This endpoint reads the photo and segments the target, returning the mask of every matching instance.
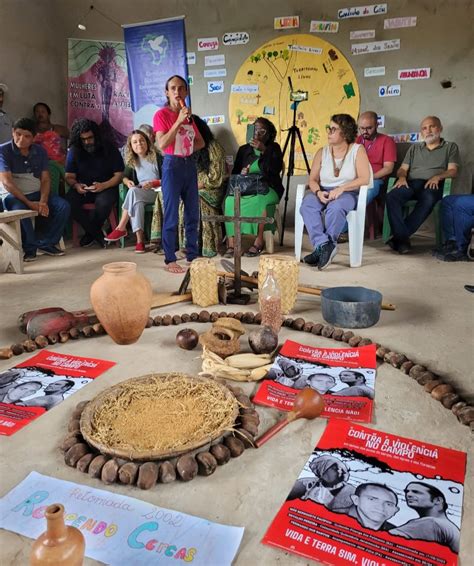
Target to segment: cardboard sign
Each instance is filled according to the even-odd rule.
[[[370,67],[364,68],[364,77],[384,76],[385,74],[385,66],[380,66],[378,67]]]
[[[219,39],[216,37],[212,38],[201,38],[197,39],[198,51],[213,50],[217,50],[219,47]]]
[[[370,39],[375,38],[375,31],[374,29],[372,30],[361,30],[351,31],[350,34],[350,40]]]
[[[417,16],[413,17],[403,17],[388,19],[384,19],[384,29],[394,29],[410,27],[415,27],[417,24]]]
[[[196,64],[196,53],[194,52],[187,52],[186,55],[186,60],[188,65],[192,65]]]
[[[400,39],[391,39],[382,41],[354,44],[351,47],[351,51],[353,55],[360,55],[370,53],[398,50],[400,49]]]
[[[376,15],[387,14],[387,4],[376,4],[374,5],[361,6],[357,7],[343,8],[338,10],[338,19],[345,19],[362,17],[366,17]]]
[[[310,32],[315,33],[337,33],[339,29],[339,22],[328,21],[312,20],[310,24]]]
[[[241,93],[254,94],[258,93],[259,89],[259,85],[255,84],[232,84],[231,87],[231,92],[234,93]]]
[[[249,43],[249,34],[246,32],[231,32],[225,33],[222,37],[222,44],[226,46],[241,45]]]
[[[288,48],[291,52],[292,51],[311,54],[317,55],[321,55],[323,51],[322,48],[318,48],[309,46],[293,45],[289,45]]]
[[[203,74],[204,78],[209,78],[226,77],[227,75],[226,69],[206,69]]]
[[[212,81],[208,82],[208,92],[209,94],[222,93],[224,92],[224,82],[222,81]]]
[[[401,89],[400,85],[390,85],[388,86],[379,86],[378,93],[379,97],[401,96]]]
[[[398,71],[398,80],[410,80],[425,79],[429,79],[431,74],[431,68],[417,68],[413,69],[404,69]]]
[[[274,29],[277,30],[288,29],[299,28],[300,23],[299,22],[299,16],[288,16],[284,17],[274,17]]]
[[[391,137],[392,137],[396,144],[397,143],[416,143],[421,140],[420,139],[420,133],[418,132],[410,132],[412,133],[407,133],[387,134]]]
[[[212,116],[206,116],[202,117],[202,120],[209,126],[224,124],[225,122],[225,116],[223,115],[214,115]]]
[[[205,65],[206,67],[211,66],[220,66],[225,65],[225,55],[221,54],[217,55],[205,56]]]

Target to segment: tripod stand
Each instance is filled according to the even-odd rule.
[[[298,137],[305,163],[308,175],[310,172],[310,166],[306,154],[301,135],[300,130],[296,124],[296,110],[299,103],[298,101],[293,101],[293,122],[291,127],[287,130],[288,134],[283,149],[283,159],[289,146],[289,156],[286,185],[284,210],[282,222],[282,229],[280,237],[280,245],[283,245],[286,218],[289,195],[289,190],[291,177],[294,175],[294,165],[295,145],[296,137]],[[291,93],[293,90],[290,76],[288,79],[290,85]]]

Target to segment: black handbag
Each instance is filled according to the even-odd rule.
[[[227,195],[234,196],[236,188],[240,188],[240,192],[241,196],[249,196],[261,194],[262,195],[268,194],[270,188],[262,175],[256,174],[250,174],[246,175],[238,174],[232,174],[229,179]]]

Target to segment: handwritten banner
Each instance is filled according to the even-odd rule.
[[[202,119],[208,126],[224,124],[225,122],[225,115],[214,115],[212,116],[206,116],[202,117]]]
[[[246,93],[251,94],[258,93],[260,87],[256,84],[232,84],[231,88],[231,92],[234,93]]]
[[[390,85],[388,86],[379,86],[378,93],[379,97],[401,96],[401,89],[400,85]]]
[[[429,79],[431,74],[431,68],[417,68],[413,69],[404,69],[398,71],[398,79],[401,80]]]
[[[351,31],[350,34],[350,40],[370,39],[375,38],[375,30],[357,30],[355,31]]]
[[[249,34],[246,32],[230,32],[224,34],[222,38],[222,45],[229,46],[247,44],[249,41]]]
[[[65,523],[80,529],[86,540],[86,556],[113,566],[121,566],[125,564],[144,565],[169,562],[172,557],[175,564],[190,563],[194,566],[206,566],[210,564],[231,565],[240,544],[244,529],[215,523],[186,514],[162,508],[140,500],[106,491],[52,478],[33,471],[1,500],[0,527],[34,539],[46,530],[45,507],[60,501],[65,507]]]
[[[385,14],[387,13],[387,4],[376,4],[374,5],[361,6],[357,7],[343,8],[338,10],[338,19],[344,19],[362,17]]]
[[[197,42],[198,46],[198,51],[213,50],[217,50],[219,47],[219,41],[217,37],[212,37],[214,38],[198,38]]]
[[[310,32],[329,33],[337,33],[339,28],[339,22],[327,21],[312,20],[310,24]]]
[[[385,74],[385,66],[380,66],[378,67],[370,67],[364,68],[364,77],[384,76]]]
[[[387,19],[384,20],[384,29],[394,29],[410,27],[415,27],[417,24],[417,16],[413,17],[403,17]]]
[[[220,66],[225,65],[225,55],[221,54],[217,55],[205,56],[205,65],[206,67],[211,66]]]
[[[391,39],[393,40],[388,40],[372,42],[356,44],[351,45],[351,51],[353,55],[358,55],[376,52],[380,52],[396,50],[400,50],[400,39]]]
[[[224,82],[222,81],[212,81],[208,82],[208,92],[209,94],[222,93],[224,92]]]
[[[318,48],[309,46],[293,45],[289,45],[288,48],[291,51],[306,53],[312,54],[321,55],[323,51],[322,48]]]
[[[205,69],[204,72],[203,76],[206,78],[226,77],[227,75],[226,69]]]
[[[388,134],[395,142],[396,143],[415,143],[419,141],[420,140],[420,136],[419,132],[413,132],[411,133],[404,133],[392,134]]]
[[[274,29],[277,30],[286,29],[299,28],[300,24],[299,20],[299,16],[288,16],[284,17],[274,17]]]

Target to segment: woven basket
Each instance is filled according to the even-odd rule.
[[[288,314],[294,306],[297,296],[297,292],[299,277],[299,264],[296,259],[287,256],[269,255],[260,256],[258,275],[258,285],[261,289],[269,269],[273,269],[273,273],[281,291],[281,304],[282,314]]]
[[[202,307],[218,304],[218,286],[217,269],[214,262],[205,258],[201,258],[193,261],[190,267],[192,295],[193,303]]]

